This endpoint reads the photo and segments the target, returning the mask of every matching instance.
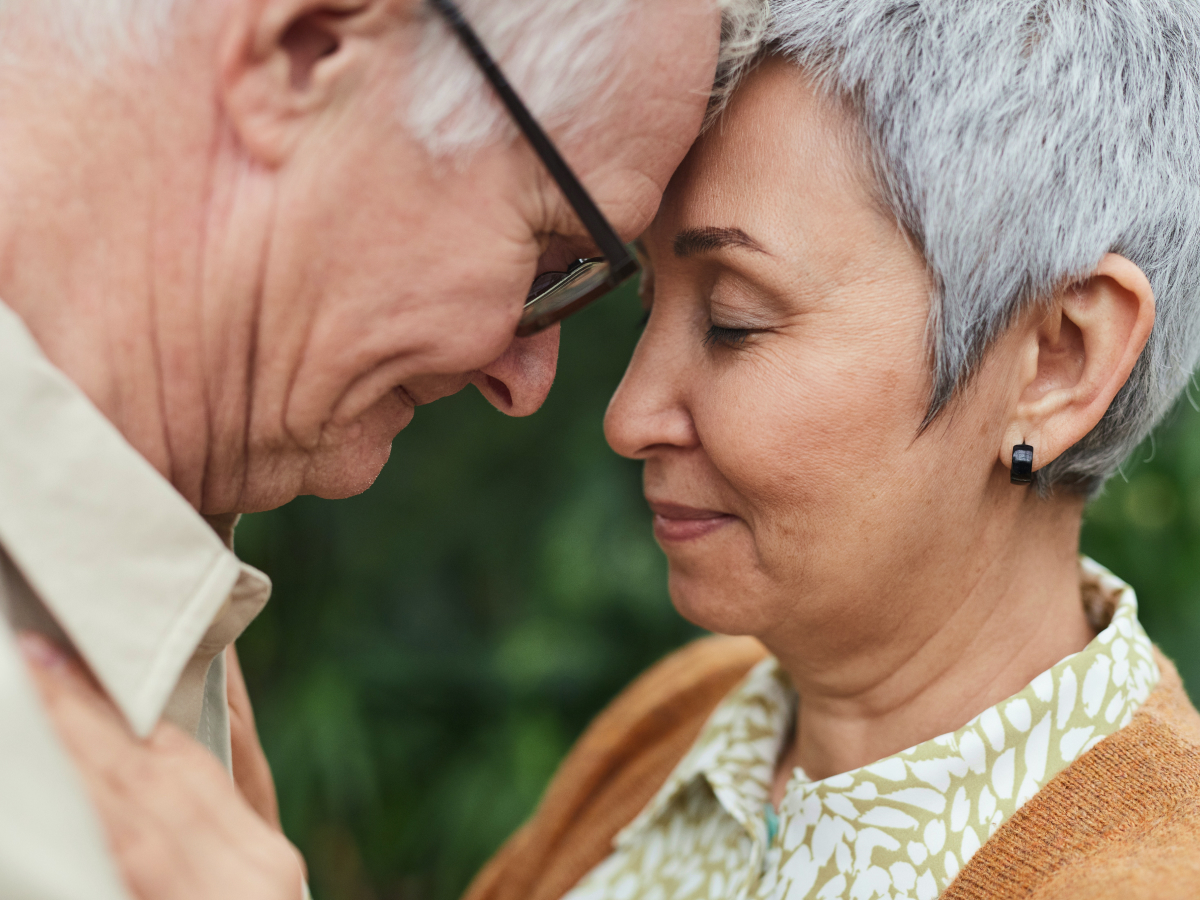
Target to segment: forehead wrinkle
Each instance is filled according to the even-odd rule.
[[[673,239],[673,250],[676,257],[681,258],[728,248],[740,248],[770,255],[764,247],[740,228],[708,226],[682,229]]]

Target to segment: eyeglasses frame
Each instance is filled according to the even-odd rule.
[[[609,277],[600,290],[587,294],[565,307],[552,311],[548,321],[523,319],[517,329],[517,336],[528,336],[558,321],[619,286],[640,271],[640,266],[552,142],[516,93],[473,29],[452,0],[428,0],[455,34],[493,88],[520,131],[543,163],[609,265]]]

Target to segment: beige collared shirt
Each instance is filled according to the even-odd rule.
[[[138,735],[146,736],[163,716],[192,733],[228,766],[230,755],[223,652],[267,602],[271,586],[265,575],[241,563],[207,523],[124,438],[69,379],[49,363],[18,316],[0,303],[0,611],[10,627],[0,627],[0,897],[4,900],[127,900],[81,782],[40,706],[13,639],[16,629],[36,629],[74,647]]]

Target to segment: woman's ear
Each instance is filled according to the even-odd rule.
[[[277,165],[287,156],[308,121],[334,102],[357,58],[361,63],[363,41],[355,39],[378,35],[380,28],[370,26],[384,19],[384,0],[262,0],[234,4],[221,61],[220,86],[225,109],[238,138],[251,154],[267,165]]]
[[[1022,340],[1017,401],[999,453],[1002,464],[1010,467],[1013,446],[1025,442],[1034,448],[1034,470],[1042,468],[1086,436],[1099,422],[1121,387],[1125,384],[1150,335],[1154,323],[1155,303],[1152,287],[1142,270],[1127,258],[1111,253],[1105,255],[1091,276],[1065,289],[1047,309],[1036,311]]]

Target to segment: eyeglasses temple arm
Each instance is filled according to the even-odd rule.
[[[639,266],[558,151],[517,95],[474,31],[451,0],[429,0],[430,4],[444,17],[495,90],[522,132],[542,161],[611,266],[610,280],[615,286],[635,273]]]

